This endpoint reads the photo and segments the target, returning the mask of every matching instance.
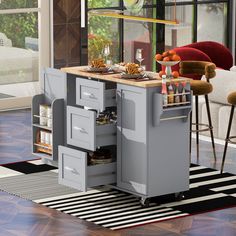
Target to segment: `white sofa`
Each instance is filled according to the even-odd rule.
[[[33,51],[30,47],[33,43],[37,45],[37,40],[30,38],[25,39],[26,46],[28,45],[27,49],[14,47],[12,45],[12,41],[7,38],[5,34],[0,32],[0,85],[31,82],[34,81],[38,81],[39,75],[38,66],[39,68],[39,54],[37,50]]]
[[[230,71],[223,70],[219,69],[216,69],[216,77],[211,80],[211,84],[213,85],[213,92],[207,96],[209,96],[210,106],[214,136],[216,138],[225,140],[228,125],[230,110],[231,108],[227,101],[227,97],[231,92],[236,91],[236,67],[232,67]],[[206,111],[206,107],[204,98],[201,98],[199,104],[199,119],[200,123],[204,123],[208,124],[208,120]],[[231,135],[236,135],[236,110],[234,117],[231,130]],[[195,117],[195,110],[193,107],[193,121]],[[209,136],[209,132],[200,133]]]

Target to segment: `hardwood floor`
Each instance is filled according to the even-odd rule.
[[[230,208],[212,212],[156,223],[146,225],[117,231],[113,231],[99,227],[93,224],[42,206],[20,198],[15,196],[10,195],[4,192],[0,192],[0,236],[48,236],[52,235],[81,236],[172,236],[182,235],[187,236],[232,236],[236,235],[236,208]],[[20,161],[27,160],[35,157],[31,155],[31,146],[30,110],[23,110],[21,111],[16,111],[0,113],[0,163]],[[217,145],[217,162],[215,165],[210,143],[205,142],[201,142],[199,163],[206,166],[219,168],[220,166],[223,148],[221,145]],[[225,170],[236,174],[236,156],[235,158],[236,149],[229,148],[225,166]],[[192,162],[197,163],[193,142]]]
[[[31,138],[31,112],[28,108],[24,110],[12,111],[4,112],[0,112],[0,165],[2,164],[30,160],[38,158],[32,155]]]

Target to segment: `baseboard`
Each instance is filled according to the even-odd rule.
[[[4,111],[13,110],[22,109],[31,108],[32,100],[32,96],[27,96],[29,97],[15,97],[3,99],[0,99],[0,111]]]
[[[201,135],[199,135],[199,139],[203,141],[210,142],[211,142],[211,138],[207,136]],[[214,138],[215,144],[223,145],[224,147],[225,143],[225,140]],[[236,148],[236,145],[234,144],[229,143],[228,146],[234,148]],[[192,138],[196,138],[196,135],[194,134],[192,134]]]

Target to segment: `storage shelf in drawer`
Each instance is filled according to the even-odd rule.
[[[74,146],[88,150],[95,151],[97,147],[102,146],[116,145],[116,124],[96,125],[96,111],[87,110],[75,107],[67,106],[67,143]]]
[[[70,187],[75,188],[81,191],[87,191],[87,188],[102,185],[111,184],[116,182],[116,162],[105,164],[94,165],[88,166],[87,162],[88,154],[85,152],[78,150],[62,146],[59,146],[59,183]]]
[[[105,110],[106,107],[109,107],[116,106],[116,89],[108,89],[106,90],[104,82],[97,81],[86,79],[80,78],[76,78],[76,104],[82,106],[90,107],[91,108],[101,110]]]

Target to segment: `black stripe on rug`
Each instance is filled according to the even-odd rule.
[[[17,183],[16,189],[21,189],[26,196],[33,191],[37,199],[30,199],[35,202],[50,208],[93,223],[109,229],[115,230],[171,219],[229,207],[236,206],[236,198],[232,194],[236,193],[234,186],[236,183],[236,176],[228,173],[219,174],[216,170],[195,165],[191,165],[190,176],[190,190],[184,193],[185,197],[180,201],[176,201],[174,194],[155,197],[151,199],[150,207],[144,209],[141,205],[138,197],[115,189],[100,187],[84,193],[75,190],[73,193],[67,193],[66,187],[60,186],[46,189],[50,192],[50,198],[42,191],[42,185],[27,189],[30,183],[36,181],[42,184],[47,175],[52,179],[45,179],[48,181],[55,179],[54,185],[56,184],[57,174],[53,172],[34,175],[34,179],[30,173],[36,173],[44,171],[56,169],[57,168],[45,165],[35,165],[31,163],[24,162],[15,164],[5,165],[4,167],[27,174],[24,178],[20,175],[19,178],[24,179],[19,187]],[[9,176],[6,181],[0,179],[0,185],[2,189],[13,194],[17,191],[14,188],[15,178]],[[60,187],[60,192],[55,189]],[[37,197],[39,192],[41,198]]]

